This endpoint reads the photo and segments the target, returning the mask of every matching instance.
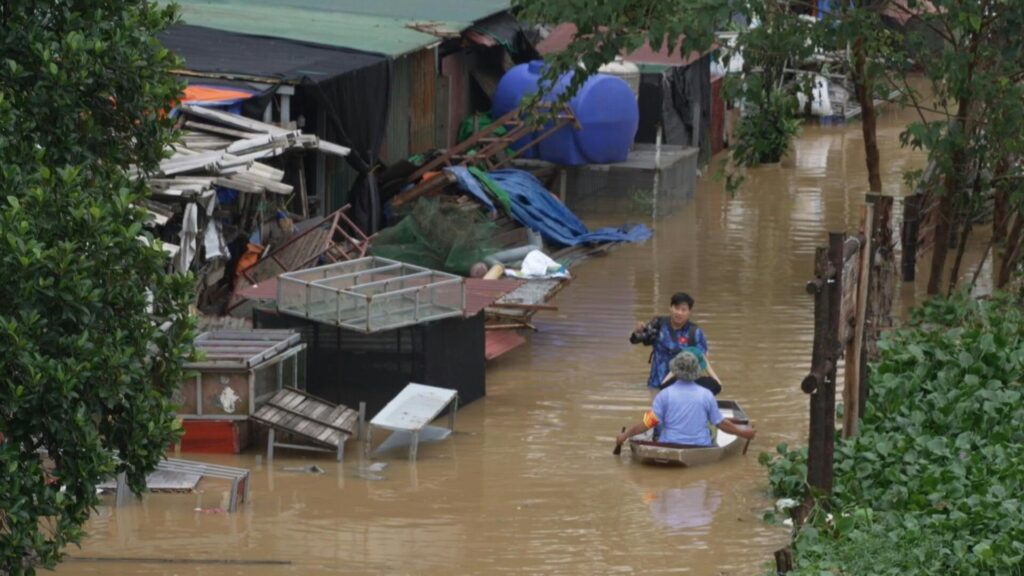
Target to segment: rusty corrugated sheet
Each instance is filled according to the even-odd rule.
[[[406,158],[410,155],[410,95],[409,56],[395,59],[392,68],[392,75],[384,158],[388,162],[394,162]]]
[[[496,331],[492,330],[485,333],[485,360],[492,360],[518,347],[526,342],[525,338],[517,332],[508,330]]]
[[[465,294],[466,298],[465,309],[465,316],[470,317],[474,316],[500,299],[523,285],[526,281],[515,279],[485,280],[469,278],[465,280]]]
[[[437,77],[436,60],[436,48],[427,48],[408,55],[410,88],[409,101],[410,151],[415,154],[435,147],[436,143],[435,118],[435,106]]]
[[[463,52],[457,52],[444,57],[441,66],[443,78],[448,82],[448,127],[447,142],[443,143],[446,147],[451,147],[457,144],[458,131],[461,124],[469,114],[469,86],[465,55]]]

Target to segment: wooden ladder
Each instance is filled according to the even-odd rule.
[[[452,166],[479,166],[489,171],[503,167],[558,131],[571,124],[578,130],[580,125],[569,107],[565,106],[547,123],[538,130],[536,124],[541,115],[550,111],[551,105],[540,105],[528,116],[524,118],[524,108],[516,108],[433,160],[425,164],[410,176],[409,182],[420,181],[415,187],[397,195],[391,201],[392,207],[398,208],[427,193],[444,187],[454,182],[454,176],[442,175],[419,181],[427,173]],[[510,154],[505,154],[512,144],[533,136],[526,144]],[[496,134],[502,127],[506,130],[506,134]],[[479,147],[475,153],[470,153],[475,147]]]

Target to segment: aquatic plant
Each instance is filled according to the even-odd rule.
[[[1024,561],[1024,524],[1020,523],[1024,482],[1024,309],[1017,295],[1001,294],[989,300],[972,300],[962,295],[931,301],[915,311],[909,326],[891,333],[880,344],[883,356],[871,374],[871,394],[858,437],[836,441],[834,492],[830,498],[820,498],[793,542],[798,574],[1020,574]],[[807,496],[805,453],[780,446],[776,457],[762,455],[774,494],[802,500]]]

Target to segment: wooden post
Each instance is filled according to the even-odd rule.
[[[816,251],[816,279],[808,284],[808,290],[815,295],[814,314],[814,335],[811,372],[803,381],[802,390],[810,395],[810,414],[808,464],[808,483],[815,489],[827,492],[831,491],[831,472],[834,437],[834,378],[830,381],[829,375],[834,375],[834,368],[831,364],[834,343],[837,338],[839,305],[838,299],[833,303],[832,292],[841,289],[836,274],[841,274],[842,254],[842,235],[840,234],[838,266],[834,266],[830,258],[831,250],[819,247]]]
[[[784,575],[794,570],[794,556],[791,548],[787,547],[776,551],[774,554],[776,562],[776,575]]]
[[[306,185],[305,168],[304,162],[302,156],[295,156],[294,166],[297,172],[299,193],[301,206],[300,214],[304,220],[309,218],[309,209],[308,194]]]
[[[833,480],[833,461],[835,441],[835,393],[837,365],[842,349],[839,339],[840,330],[845,240],[847,235],[840,233],[829,233],[829,264],[835,272],[832,281],[828,284],[827,293],[829,302],[828,307],[828,330],[824,339],[827,345],[826,369],[822,388],[820,401],[823,418],[823,450],[821,464],[823,473],[820,488],[823,493],[831,495]]]
[[[894,197],[874,194],[867,194],[867,200],[873,207],[872,236],[868,280],[867,315],[865,321],[865,329],[864,342],[861,355],[859,414],[863,417],[869,393],[870,370],[869,363],[878,359],[879,355],[877,343],[882,333],[893,326],[892,312],[897,282],[892,220]]]
[[[905,282],[913,282],[916,277],[916,262],[921,209],[922,209],[923,193],[917,193],[905,198],[904,203],[904,211],[902,233],[901,237],[902,243],[902,277]]]
[[[857,434],[860,418],[861,394],[860,387],[863,382],[862,365],[862,357],[865,332],[865,320],[867,312],[867,300],[870,280],[869,276],[871,263],[874,215],[873,207],[869,204],[862,207],[861,222],[864,238],[864,242],[859,251],[859,270],[857,280],[854,334],[847,346],[845,381],[843,396],[844,400],[844,414],[843,437],[848,438]]]

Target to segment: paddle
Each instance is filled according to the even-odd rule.
[[[733,419],[733,422],[738,425],[749,426],[749,420],[743,419]],[[744,447],[742,451],[742,455],[746,455],[751,439],[747,438]]]
[[[615,448],[613,450],[613,455],[617,456],[621,454],[622,446],[622,444],[616,444]],[[623,433],[626,431],[626,427],[624,426],[623,425],[621,432]]]

